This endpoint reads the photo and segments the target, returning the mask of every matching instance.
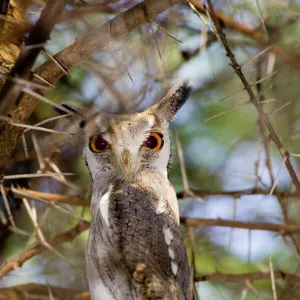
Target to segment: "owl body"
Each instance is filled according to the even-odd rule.
[[[148,182],[153,184],[145,187],[144,181],[132,183],[117,179],[109,184],[107,189],[101,193],[102,195],[94,216],[88,243],[86,255],[89,283],[93,299],[185,299],[189,292],[189,269],[182,237],[178,224],[178,214],[175,214],[172,208],[173,203],[168,201],[169,197],[177,198],[173,188],[165,177],[158,178],[156,173],[152,175],[140,173],[141,178],[148,177]],[[110,297],[99,297],[105,288]],[[158,198],[156,192],[158,188],[164,189]]]
[[[88,114],[80,112],[81,119],[80,124],[85,141],[83,155],[93,181],[93,188],[91,206],[91,212],[92,220],[86,252],[87,278],[89,283],[91,298],[95,300],[127,300],[156,299],[171,300],[192,299],[192,291],[190,279],[190,273],[184,240],[179,226],[179,213],[176,195],[173,187],[168,178],[167,170],[171,153],[171,144],[168,131],[169,123],[173,118],[177,111],[187,99],[190,89],[186,83],[173,88],[160,102],[143,112],[130,115],[110,115],[100,112]]]

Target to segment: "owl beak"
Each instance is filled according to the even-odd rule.
[[[134,155],[132,155],[128,149],[124,149],[122,152],[121,157],[121,166],[125,179],[131,181],[134,179],[136,172],[136,159],[134,159]]]

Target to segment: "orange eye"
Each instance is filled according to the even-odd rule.
[[[148,138],[147,138],[145,142],[145,146],[146,146],[151,149],[155,151],[160,150],[162,147],[164,143],[163,136],[162,134],[154,132],[152,132]]]
[[[90,146],[90,150],[94,152],[98,153],[110,148],[110,144],[100,135],[99,136],[95,136],[91,137],[89,145]]]

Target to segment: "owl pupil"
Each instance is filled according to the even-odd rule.
[[[158,144],[158,140],[153,136],[149,136],[146,142],[147,147],[151,149],[154,149]]]
[[[95,145],[96,149],[100,150],[104,150],[106,149],[108,144],[107,141],[100,136],[98,137],[97,138],[95,142]]]

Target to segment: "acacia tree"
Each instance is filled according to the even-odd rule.
[[[298,213],[300,186],[298,175],[298,116],[299,112],[297,76],[300,68],[298,39],[300,7],[296,1],[180,1],[176,0],[112,1],[13,0],[1,2],[0,62],[1,66],[0,119],[0,172],[1,176],[0,229],[0,296],[9,299],[35,299],[39,297],[81,299],[89,299],[84,273],[84,251],[89,225],[89,177],[80,158],[80,148],[69,132],[68,115],[57,116],[53,107],[64,109],[59,103],[66,101],[86,106],[95,106],[107,112],[128,113],[145,108],[158,99],[171,84],[173,79],[180,80],[189,78],[194,89],[190,100],[182,110],[173,126],[177,132],[172,139],[177,148],[170,175],[176,189],[181,208],[181,224],[184,231],[198,297],[202,299],[295,299],[300,293],[299,288],[298,259],[300,255]]]

